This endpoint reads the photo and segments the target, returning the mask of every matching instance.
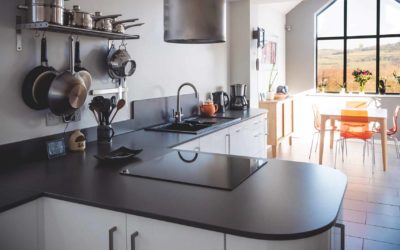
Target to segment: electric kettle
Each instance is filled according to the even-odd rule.
[[[218,105],[218,113],[224,113],[229,106],[230,101],[227,93],[223,91],[219,91],[212,93],[214,103]]]

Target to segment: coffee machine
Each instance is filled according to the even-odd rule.
[[[214,104],[217,104],[218,105],[218,109],[217,113],[224,113],[229,106],[230,101],[229,97],[227,93],[223,91],[219,91],[212,93],[213,99]]]
[[[245,94],[246,96],[246,91],[247,85],[243,84],[235,84],[230,86],[231,90],[231,109],[234,110],[245,110],[248,108],[248,104]]]

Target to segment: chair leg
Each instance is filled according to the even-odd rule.
[[[346,158],[348,155],[347,145],[347,141],[345,138],[344,140],[344,144],[346,152]]]
[[[338,152],[339,140],[336,141],[335,150],[335,154],[334,165],[335,170],[336,168],[337,154]]]
[[[400,153],[399,142],[396,136],[393,136],[392,138],[395,143],[396,152],[397,158],[400,158]]]
[[[317,139],[315,148],[315,152],[317,152],[318,147],[320,138],[320,133],[317,134]]]
[[[342,163],[344,163],[344,149],[345,139],[342,139],[341,142],[341,147],[342,159]]]
[[[365,165],[365,158],[366,144],[367,144],[366,140],[364,140],[363,149],[363,165]]]
[[[372,174],[374,175],[376,161],[375,156],[375,148],[374,137],[372,137],[372,163],[373,161],[372,170]]]
[[[314,142],[315,135],[316,133],[313,134],[313,135],[311,144],[309,154],[309,160],[311,158],[311,154]]]

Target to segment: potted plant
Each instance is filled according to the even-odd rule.
[[[346,92],[346,83],[342,83],[344,84],[338,84],[338,85],[340,88],[341,89],[340,94],[345,94]]]
[[[365,93],[365,88],[366,84],[372,77],[372,73],[368,70],[362,70],[358,68],[355,70],[354,70],[352,74],[354,78],[354,81],[358,83],[359,84],[360,92],[361,93]]]
[[[322,81],[318,86],[318,89],[320,93],[324,93],[327,86],[328,80],[328,78],[324,78],[323,76]]]
[[[398,84],[400,85],[400,75],[397,75],[396,71],[394,71],[393,75],[395,78]]]
[[[385,78],[381,78],[378,83],[378,88],[379,94],[385,94],[386,91],[386,87],[391,87],[386,85],[387,79]]]
[[[277,79],[278,72],[274,70],[275,68],[275,64],[273,64],[269,77],[268,84],[268,90],[266,94],[266,99],[269,100],[273,100],[275,96],[275,94],[273,90],[273,86],[274,88],[276,77]]]

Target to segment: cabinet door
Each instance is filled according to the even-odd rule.
[[[248,128],[248,121],[244,122],[242,122],[229,128],[229,155],[246,156],[251,156],[251,136],[252,138],[251,132]]]
[[[38,249],[38,214],[37,201],[33,201],[28,203],[6,211],[0,214],[0,249],[9,250],[21,250],[26,249],[33,250]]]
[[[199,139],[195,139],[195,140],[190,141],[186,143],[179,145],[175,147],[173,148],[177,150],[194,151],[200,151],[200,141]]]
[[[293,131],[293,101],[291,100],[284,102],[283,114],[284,118],[284,136],[290,135]]]
[[[222,129],[222,130],[215,132],[200,138],[200,151],[202,152],[211,153],[224,154],[228,154],[228,136],[229,132],[228,129]]]
[[[44,250],[107,250],[111,249],[118,250],[126,250],[126,216],[125,214],[97,208],[48,198],[45,198],[43,203],[44,209]],[[112,247],[109,246],[112,242]]]
[[[127,249],[130,250],[187,250],[224,250],[224,234],[181,225],[147,218],[130,215],[127,215]]]
[[[230,235],[226,235],[226,250],[289,250],[330,250],[330,246],[331,236],[329,229],[328,231],[315,236],[310,237],[296,240],[278,241],[258,240],[240,237]]]

